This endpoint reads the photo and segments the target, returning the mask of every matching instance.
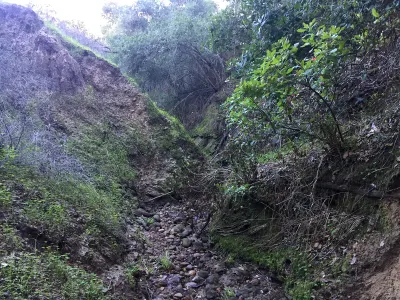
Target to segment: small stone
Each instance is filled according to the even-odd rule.
[[[189,276],[195,276],[196,275],[196,271],[192,270],[188,272]]]
[[[154,215],[155,214],[146,211],[142,208],[138,208],[140,209],[137,209],[135,213],[137,216],[141,216],[141,215],[145,217],[153,217]]]
[[[196,283],[194,282],[193,282],[189,282],[185,284],[186,288],[196,288],[200,286]]]
[[[197,275],[197,276],[194,277],[191,281],[196,283],[199,284],[203,282],[204,282],[205,279]]]
[[[187,238],[183,238],[185,239],[182,239],[182,246],[186,248],[190,247],[192,243],[193,242],[189,239]]]
[[[159,222],[161,221],[161,219],[160,215],[157,214],[153,216],[154,221]]]
[[[173,221],[173,223],[177,224],[178,223],[182,222],[183,220],[183,218],[181,217],[176,217]]]
[[[190,235],[191,233],[192,235],[192,230],[190,229],[185,229],[180,235],[181,238],[184,238]]]
[[[213,274],[207,277],[207,283],[213,284],[217,284],[219,281],[219,276],[215,274]]]
[[[175,226],[171,229],[171,234],[179,233],[183,231],[184,231],[185,228],[183,224],[179,224]]]
[[[179,299],[183,298],[183,295],[180,293],[176,293],[176,295],[175,293],[173,297],[177,299]]]
[[[208,277],[209,273],[206,271],[205,271],[201,270],[203,271],[199,271],[198,270],[197,275],[205,279],[206,278]]]
[[[226,270],[223,266],[219,265],[215,265],[214,268],[215,272],[220,275],[224,273],[225,273]]]

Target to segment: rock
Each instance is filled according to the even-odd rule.
[[[151,213],[146,211],[142,208],[138,208],[135,213],[135,215],[140,216],[149,217],[153,217],[154,215],[154,213]]]
[[[206,288],[206,298],[209,299],[217,299],[215,298],[219,295],[218,294],[216,290],[216,287],[212,285],[207,285]]]
[[[161,222],[161,218],[160,215],[157,214],[153,216],[154,221],[159,222]]]
[[[212,284],[217,284],[219,281],[219,276],[215,274],[213,274],[207,277],[207,283]]]
[[[251,280],[250,284],[254,286],[256,286],[260,284],[260,280],[256,278],[255,278]]]
[[[141,218],[139,218],[141,217],[137,218],[137,222],[141,225],[146,228],[148,224]]]
[[[201,270],[203,271],[198,271],[197,274],[199,276],[202,278],[204,278],[204,279],[208,277],[209,275],[210,274],[206,271],[205,271]]]
[[[202,236],[201,239],[202,242],[207,243],[209,241],[208,237],[204,236]]]
[[[238,297],[242,296],[242,297],[246,298],[251,294],[251,290],[248,289],[248,288],[245,288],[241,289],[236,292],[236,296]]]
[[[171,274],[167,276],[167,279],[166,279],[169,286],[174,288],[180,285],[181,276],[178,274]]]
[[[188,236],[193,233],[192,229],[188,228],[190,229],[186,228],[180,235],[181,238],[184,238]]]
[[[159,281],[158,280],[157,285],[159,287],[166,287],[168,284],[166,280],[163,279]]]
[[[174,288],[174,292],[177,293],[182,293],[183,291],[183,286],[180,284],[179,284]]]
[[[184,297],[183,296],[182,293],[177,293],[172,296],[176,299],[180,299]]]
[[[179,233],[183,231],[184,231],[185,228],[183,224],[179,224],[175,226],[171,229],[171,234]]]
[[[186,248],[190,247],[192,243],[193,242],[189,239],[187,238],[183,238],[185,239],[182,239],[182,246]]]
[[[183,218],[179,216],[175,218],[174,217],[173,223],[175,223],[175,224],[179,223],[183,221]]]
[[[214,267],[214,271],[218,274],[220,275],[226,272],[226,268],[225,268],[221,265],[215,265]]]
[[[203,283],[205,279],[197,275],[198,276],[196,276],[190,281],[194,282],[198,284]]]
[[[188,272],[189,276],[195,276],[196,275],[196,271],[192,270]]]
[[[185,284],[186,288],[196,288],[200,286],[196,283],[194,282],[193,282],[189,282]]]
[[[249,277],[249,273],[246,269],[242,267],[240,267],[232,269],[233,273],[234,273],[238,275],[243,278],[245,278]]]

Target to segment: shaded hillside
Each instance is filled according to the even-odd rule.
[[[187,183],[187,173],[195,171],[202,156],[178,121],[156,107],[146,96],[139,93],[134,85],[117,68],[70,39],[66,40],[55,30],[47,27],[32,10],[15,5],[0,4],[0,232],[1,240],[0,245],[2,266],[9,266],[0,269],[2,281],[0,292],[12,299],[22,299],[32,295],[45,299],[49,296],[73,299],[84,298],[105,297],[101,282],[78,268],[67,267],[65,258],[57,253],[70,253],[73,262],[97,273],[111,264],[121,262],[130,251],[140,251],[141,244],[132,236],[127,240],[126,230],[133,221],[133,213],[141,200],[164,196],[175,200],[185,193],[182,182]],[[14,285],[15,280],[22,280],[21,275],[26,279],[20,286]],[[24,270],[20,269],[19,261],[23,262]]]

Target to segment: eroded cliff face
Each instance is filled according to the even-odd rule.
[[[180,124],[172,117],[157,108],[147,96],[140,94],[130,79],[124,76],[116,66],[97,56],[87,49],[64,39],[61,34],[45,25],[32,10],[16,5],[0,4],[0,192],[4,190],[11,200],[8,206],[0,206],[0,223],[14,220],[16,232],[29,240],[36,240],[40,237],[42,245],[56,245],[64,252],[70,253],[75,260],[94,270],[101,270],[105,265],[123,260],[127,247],[134,251],[135,247],[127,242],[126,235],[134,219],[134,211],[141,202],[157,197],[178,197],[188,179],[187,174],[199,166],[200,153]]]
[[[132,145],[126,145],[131,163],[139,174],[138,191],[156,197],[151,177],[162,185],[167,178],[183,172],[179,169],[187,151],[188,155],[199,155],[185,136],[180,126],[169,116],[161,114],[148,98],[140,94],[135,86],[113,65],[89,51],[65,41],[55,32],[46,27],[32,10],[16,5],[0,4],[0,87],[2,100],[15,107],[25,107],[33,102],[40,108],[42,121],[54,130],[65,134],[68,139],[82,135],[83,127],[101,126],[118,135],[130,135]],[[162,187],[158,186],[160,193],[170,189],[166,186]],[[140,178],[146,178],[142,182]]]

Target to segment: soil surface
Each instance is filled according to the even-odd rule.
[[[209,219],[207,214],[202,214],[189,207],[185,207],[182,203],[168,203],[156,209],[140,208],[136,211],[137,219],[137,224],[133,224],[129,227],[127,235],[133,237],[130,251],[127,256],[127,265],[136,266],[135,282],[128,286],[123,266],[117,265],[108,270],[103,276],[112,288],[120,291],[120,298],[132,297],[136,299],[272,299],[280,300],[287,299],[283,291],[283,287],[266,270],[262,270],[251,264],[234,262],[212,247],[206,229]],[[138,246],[138,232],[143,242]]]

